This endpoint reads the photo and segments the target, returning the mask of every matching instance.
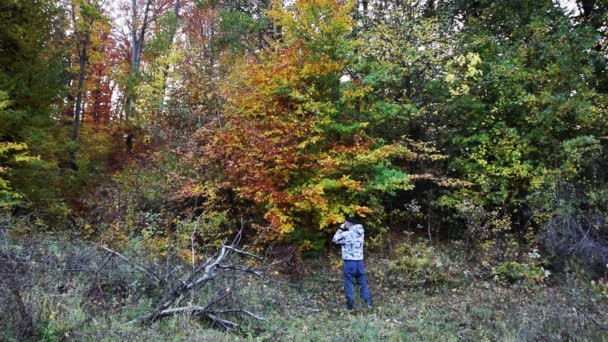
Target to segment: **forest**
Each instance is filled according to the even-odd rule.
[[[608,0],[0,0],[0,313],[0,341],[139,341],[160,340],[183,341],[608,341],[608,55]],[[347,218],[364,226],[365,267],[373,308],[356,293],[353,311],[345,303],[342,249],[331,240]]]

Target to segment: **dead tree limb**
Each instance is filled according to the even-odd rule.
[[[163,317],[170,316],[178,314],[186,313],[194,315],[205,315],[210,318],[214,321],[223,325],[227,324],[234,328],[238,326],[238,324],[234,322],[220,318],[218,314],[229,313],[237,313],[245,315],[261,321],[267,321],[266,318],[255,314],[245,309],[211,309],[206,306],[188,306],[168,309],[159,314]]]
[[[122,254],[115,251],[105,246],[101,246],[101,249],[125,261],[130,264],[135,268],[157,279],[160,284],[164,284],[165,282],[161,277],[154,272],[148,268],[133,261]]]
[[[232,246],[225,246],[225,248],[233,251],[236,253],[249,257],[255,259],[259,260],[263,260],[262,257],[259,256],[248,252],[243,251]]]
[[[238,324],[234,322],[225,319],[219,318],[221,317],[211,314],[206,315],[214,321],[214,322],[218,323],[227,329],[233,329],[239,326],[238,325]]]
[[[222,246],[215,260],[209,259],[206,262],[199,265],[186,280],[182,280],[180,285],[170,293],[164,297],[162,301],[157,306],[155,312],[143,318],[146,320],[154,321],[161,317],[159,314],[165,310],[169,309],[175,302],[180,300],[188,291],[197,289],[198,288],[215,277],[215,270],[217,267],[226,256],[226,250],[225,246]]]
[[[236,313],[260,320],[266,319],[242,308],[232,308],[231,306],[220,308],[218,307],[230,300],[229,296],[234,295],[231,290],[237,286],[233,283],[227,291],[211,300],[205,305],[197,305],[179,306],[180,301],[190,294],[220,277],[228,271],[237,273],[254,275],[260,277],[264,276],[262,270],[227,260],[231,254],[260,261],[261,257],[252,253],[241,250],[235,246],[241,241],[243,226],[242,222],[240,230],[232,240],[231,244],[222,243],[216,254],[203,260],[182,278],[174,281],[174,288],[167,292],[163,298],[158,302],[153,312],[128,323],[142,322],[153,322],[159,319],[181,313],[203,315],[227,329],[232,329],[238,326],[237,323],[224,319],[220,315],[228,313]]]
[[[219,309],[212,312],[217,313],[240,313],[262,321],[268,321],[265,317],[257,315],[247,310],[243,309]]]
[[[260,277],[263,277],[263,273],[260,271],[243,265],[237,264],[218,264],[217,267],[223,269],[235,270],[256,275]]]
[[[190,237],[191,243],[191,265],[193,272],[195,268],[196,253],[195,255],[195,241],[196,233],[198,229],[200,220],[203,215],[199,215],[193,228],[193,229],[192,233]]]

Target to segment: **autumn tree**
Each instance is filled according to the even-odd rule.
[[[297,1],[291,5],[276,4],[270,14],[276,25],[282,27],[282,39],[274,41],[271,49],[256,58],[248,58],[235,68],[231,84],[224,91],[229,94],[224,113],[225,121],[220,130],[217,123],[200,131],[202,142],[203,169],[216,171],[218,186],[233,189],[242,198],[252,201],[263,209],[269,227],[261,235],[269,239],[282,238],[289,234],[323,230],[343,220],[346,215],[368,216],[382,211],[382,199],[396,191],[412,187],[408,175],[400,168],[393,166],[393,161],[409,157],[410,151],[400,142],[387,142],[367,133],[366,128],[370,123],[362,111],[368,112],[371,108],[360,108],[359,103],[369,90],[359,82],[346,82],[347,71],[353,51],[353,41],[349,38],[352,28],[351,11],[352,3],[332,0],[318,1]]]
[[[76,93],[75,106],[73,116],[73,130],[71,136],[72,140],[77,140],[81,121],[81,114],[86,73],[90,56],[91,40],[92,33],[95,28],[95,24],[103,21],[101,10],[102,1],[73,0],[70,4],[73,31],[73,36],[78,62],[78,79],[76,85]]]
[[[387,213],[386,222],[393,226],[409,227],[423,224],[430,239],[435,229],[434,210],[435,202],[442,192],[469,185],[447,172],[446,163],[448,155],[443,143],[444,135],[439,123],[438,110],[446,93],[442,86],[445,67],[454,56],[452,47],[456,38],[456,31],[449,23],[446,16],[437,9],[436,2],[375,0],[358,1],[353,16],[357,23],[355,35],[356,39],[356,59],[349,69],[349,77],[369,90],[359,103],[360,112],[370,124],[366,129],[369,134],[388,143],[405,144],[412,152],[412,158],[401,161],[400,166],[405,168],[416,186],[413,191],[401,192],[391,200],[385,200],[383,204]],[[421,209],[426,219],[415,219]]]
[[[87,72],[87,94],[86,109],[87,119],[96,124],[107,124],[118,118],[114,117],[112,97],[115,93],[117,86],[117,82],[113,76],[113,72],[121,62],[120,53],[116,45],[116,39],[112,36],[111,27],[107,25],[100,26],[92,38],[94,40],[93,45],[97,47],[91,51],[89,55],[89,66]]]
[[[146,124],[153,126],[154,136],[164,135],[169,129],[177,133],[198,128],[212,120],[221,125],[222,109],[225,102],[225,97],[221,89],[234,63],[245,55],[255,54],[261,47],[267,22],[266,15],[267,1],[253,2],[234,2],[212,1],[206,2],[184,1],[179,4],[182,10],[180,14],[168,12],[156,22],[154,33],[145,50],[149,62],[141,74],[143,81],[138,91],[141,95],[140,105]],[[179,34],[175,37],[175,30],[179,30]]]
[[[149,38],[150,33],[156,20],[170,9],[173,2],[169,0],[133,0],[128,3],[123,3],[123,11],[129,15],[128,21],[129,33],[128,37],[129,45],[129,73],[125,93],[126,100],[125,109],[125,120],[127,121],[135,117],[136,96],[137,88],[145,43]],[[178,4],[177,9],[180,9]]]

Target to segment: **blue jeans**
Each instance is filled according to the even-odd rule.
[[[347,308],[352,311],[354,302],[353,289],[353,278],[355,279],[360,287],[362,297],[367,305],[371,307],[372,303],[371,296],[366,283],[365,268],[362,260],[343,260],[343,272],[345,288],[345,293],[347,304]]]

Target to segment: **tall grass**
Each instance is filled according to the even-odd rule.
[[[9,257],[25,271],[14,274],[21,298],[32,319],[33,330],[27,338],[18,338],[19,332],[3,327],[2,338],[6,340],[26,340],[57,341],[61,340],[98,341],[130,340],[135,341],[163,340],[174,341],[229,341],[236,340],[269,341],[285,340],[294,341],[421,341],[496,340],[515,341],[532,340],[555,341],[608,341],[608,331],[604,330],[607,319],[602,313],[608,312],[608,301],[595,296],[588,280],[574,273],[562,275],[551,283],[532,286],[517,283],[506,286],[478,277],[473,264],[465,264],[457,246],[435,247],[436,255],[446,260],[450,280],[439,284],[416,286],[395,282],[388,269],[393,261],[372,255],[367,261],[368,279],[375,305],[372,311],[360,309],[351,314],[345,310],[340,269],[334,265],[335,255],[306,260],[304,276],[300,282],[290,286],[278,274],[272,279],[243,278],[238,281],[243,306],[267,318],[265,322],[245,318],[239,319],[239,328],[228,333],[204,318],[182,314],[150,324],[126,324],[131,320],[149,313],[160,294],[148,289],[143,276],[125,264],[117,263],[96,275],[86,272],[79,272],[76,268],[98,269],[105,260],[91,257],[94,247],[89,243],[50,237],[36,239],[10,238],[3,236],[0,240],[0,253]],[[214,291],[200,292],[192,301],[203,300]],[[4,307],[4,316],[10,314],[11,308]],[[358,308],[363,308],[361,298],[357,297]],[[220,282],[213,286],[225,286]]]

